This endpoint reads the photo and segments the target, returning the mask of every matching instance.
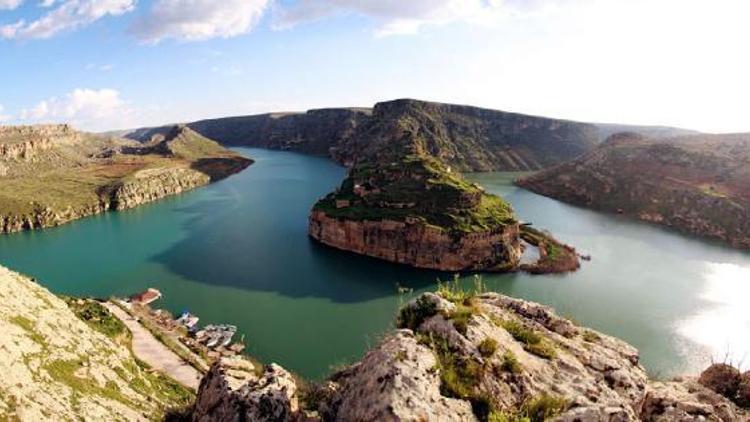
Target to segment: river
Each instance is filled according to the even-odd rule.
[[[398,285],[413,288],[415,293],[434,289],[436,280],[451,275],[412,269],[332,249],[312,242],[306,235],[307,213],[316,199],[333,189],[345,175],[345,170],[326,159],[285,152],[240,148],[236,149],[257,161],[244,172],[216,184],[136,209],[91,217],[57,228],[0,237],[0,264],[33,276],[56,293],[101,297],[126,296],[151,286],[161,290],[165,298],[154,304],[178,314],[185,309],[201,317],[201,323],[230,323],[238,326],[238,338],[245,338],[249,353],[267,362],[277,362],[306,377],[320,379],[336,367],[356,360],[391,328],[397,307],[411,296],[398,293]],[[564,316],[630,342],[641,350],[642,361],[652,375],[664,377],[698,370],[713,358],[722,360],[727,352],[737,360],[750,355],[750,309],[745,303],[750,294],[750,254],[614,216],[576,208],[512,186],[513,173],[486,173],[467,176],[512,202],[520,218],[550,231],[592,258],[575,274],[546,276],[520,274],[484,275],[488,289],[550,305]]]

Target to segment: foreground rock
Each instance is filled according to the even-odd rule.
[[[192,420],[259,420],[314,420],[337,421],[370,420],[494,420],[621,421],[746,421],[750,416],[731,401],[693,379],[664,382],[650,381],[639,363],[637,350],[622,341],[578,326],[556,315],[547,307],[495,294],[468,295],[456,289],[443,288],[440,295],[425,293],[400,311],[397,324],[400,328],[363,357],[361,361],[333,375],[321,385],[313,386],[296,384],[281,368],[273,366],[260,376],[245,370],[238,375],[233,366],[215,366],[203,382]]]
[[[253,162],[232,152],[184,127],[176,127],[144,144],[79,132],[66,125],[39,126],[0,127],[0,233],[6,233],[55,226],[86,216],[101,213],[111,209],[126,209],[205,185],[240,171]]]
[[[750,248],[750,134],[720,135],[700,135],[658,140],[648,139],[633,133],[612,135],[603,145],[575,160],[519,180],[518,184],[537,193],[577,205],[623,214],[640,220],[673,228],[686,233],[716,239],[738,248]]]
[[[153,420],[173,406],[182,406],[192,399],[192,393],[182,388],[179,384],[144,367],[131,354],[127,329],[113,322],[100,305],[82,300],[72,300],[71,304],[79,306],[82,315],[93,317],[87,323],[77,317],[65,302],[28,278],[0,267],[0,387],[0,420],[40,421],[45,420]]]

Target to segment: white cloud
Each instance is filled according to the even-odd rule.
[[[121,97],[118,91],[111,89],[94,90],[90,89],[76,89],[62,97],[54,97],[41,101],[31,108],[23,110],[20,114],[20,120],[25,123],[58,122],[70,123],[78,127],[89,130],[104,130],[117,127],[124,127],[129,125],[135,113]]]
[[[268,7],[271,0],[156,0],[149,12],[135,23],[130,29],[136,37],[147,43],[155,43],[170,38],[183,41],[195,41],[213,38],[228,38],[246,33],[253,29]]]
[[[134,9],[136,0],[65,0],[61,4],[38,19],[30,22],[21,20],[13,24],[8,24],[0,27],[0,37],[8,39],[40,39],[49,38],[61,32],[76,29],[89,24],[108,15],[121,15]],[[42,5],[52,6],[55,2],[44,1]]]
[[[274,26],[280,29],[287,28],[305,22],[343,14],[356,14],[374,19],[378,24],[375,34],[380,36],[398,34],[412,34],[417,32],[423,27],[429,25],[441,25],[458,21],[477,23],[491,20],[506,13],[506,9],[513,9],[522,4],[515,0],[509,1],[495,0],[329,0],[301,0],[294,5],[287,8],[280,8]]]
[[[16,8],[22,4],[24,0],[0,0],[0,10],[12,10]]]

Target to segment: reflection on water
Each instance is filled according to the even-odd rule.
[[[728,361],[746,368],[750,368],[750,315],[750,307],[747,302],[750,297],[750,266],[744,266],[728,263],[708,263],[704,274],[705,284],[700,296],[709,304],[692,316],[679,323],[678,332],[687,338],[707,348],[713,361],[722,362]]]

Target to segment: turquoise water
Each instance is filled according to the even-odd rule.
[[[451,275],[416,270],[334,250],[311,242],[306,234],[307,214],[315,200],[337,186],[346,171],[326,159],[257,149],[237,149],[258,161],[244,172],[214,185],[137,209],[88,218],[59,228],[0,237],[0,264],[31,275],[56,293],[107,297],[113,295],[125,296],[152,286],[162,290],[165,298],[155,304],[177,313],[186,309],[200,316],[202,323],[235,323],[248,344],[250,353],[265,361],[275,361],[307,377],[321,378],[334,366],[355,360],[390,328],[398,305],[407,298],[397,294],[397,285],[412,287],[417,292],[434,289],[435,279]],[[572,207],[511,186],[512,175],[495,173],[469,176],[512,202],[520,217],[552,232],[594,258],[577,273],[563,276],[485,275],[489,289],[555,306],[562,315],[625,339],[641,349],[643,362],[653,374],[665,376],[694,370],[726,349],[737,355],[750,354],[750,311],[740,302],[750,294],[750,255],[619,218]]]

